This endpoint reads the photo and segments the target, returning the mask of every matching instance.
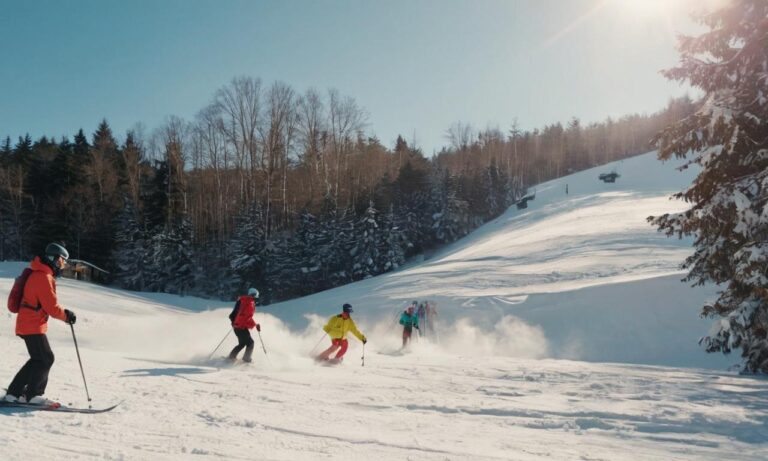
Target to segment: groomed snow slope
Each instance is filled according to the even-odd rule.
[[[304,312],[333,313],[344,301],[359,306],[359,317],[392,323],[398,311],[414,299],[432,299],[438,302],[441,319],[457,345],[463,333],[454,329],[470,324],[477,327],[481,343],[491,343],[494,353],[519,357],[547,357],[663,365],[725,368],[739,359],[706,354],[698,347],[697,340],[708,332],[711,321],[697,318],[704,302],[715,297],[716,287],[694,288],[680,281],[685,273],[680,271],[680,263],[692,252],[690,239],[666,238],[646,222],[647,216],[682,210],[686,204],[668,198],[691,183],[696,173],[690,169],[679,172],[673,163],[662,164],[650,153],[572,175],[537,186],[535,198],[524,211],[512,207],[503,215],[420,264],[406,269],[264,309],[297,327],[304,327]],[[599,173],[613,171],[622,175],[611,185],[598,180]],[[510,324],[520,327],[511,332],[503,330]]]
[[[666,198],[692,180],[649,154],[540,185],[528,210],[514,209],[426,261],[392,273],[297,300],[258,309],[267,354],[262,353],[258,337],[254,364],[227,366],[218,358],[235,344],[231,334],[211,361],[207,357],[228,331],[229,303],[156,294],[130,293],[69,280],[57,282],[61,302],[78,313],[76,332],[94,407],[125,400],[114,412],[101,415],[69,415],[0,409],[0,459],[266,459],[573,460],[768,459],[768,391],[765,380],[724,371],[736,359],[705,355],[695,344],[710,322],[697,319],[700,304],[714,295],[714,288],[693,289],[680,282],[679,264],[690,251],[690,242],[664,238],[645,222],[646,215],[681,209],[682,205]],[[345,302],[353,303],[358,324],[370,340],[364,350],[354,338],[345,362],[336,368],[316,366],[307,356],[327,344],[319,326]],[[88,405],[69,327],[53,320],[48,334],[57,357],[46,395],[74,405]],[[405,355],[398,351],[397,311],[411,299],[439,301],[439,337],[419,338]],[[27,357],[22,342],[13,336],[13,315],[0,315],[0,381],[6,385]],[[0,263],[0,297],[4,297],[23,263]],[[597,174],[615,169],[622,175],[614,185],[597,182]]]

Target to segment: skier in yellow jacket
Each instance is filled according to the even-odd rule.
[[[351,304],[345,303],[341,314],[332,316],[323,328],[331,338],[332,342],[331,346],[316,357],[317,361],[341,361],[348,348],[348,342],[346,338],[347,332],[352,332],[363,344],[367,344],[367,339],[357,328],[350,315],[353,310]],[[337,351],[336,356],[330,360],[330,355]]]

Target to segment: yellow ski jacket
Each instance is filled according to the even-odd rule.
[[[351,332],[361,341],[365,341],[365,336],[359,331],[351,317],[344,319],[340,313],[330,318],[327,323],[323,328],[326,333],[333,339],[344,339],[347,333]]]

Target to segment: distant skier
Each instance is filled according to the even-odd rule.
[[[425,322],[427,313],[426,308],[426,304],[423,302],[418,304],[418,308],[416,309],[416,313],[418,320],[418,324],[423,327],[426,323]],[[421,334],[422,334],[426,333],[419,330]]]
[[[259,291],[255,288],[249,288],[248,294],[240,297],[236,303],[229,317],[238,340],[238,345],[233,348],[228,357],[232,361],[236,360],[238,353],[244,348],[246,349],[243,357],[243,361],[248,362],[252,362],[252,355],[255,343],[249,331],[254,328],[260,332],[260,325],[254,321],[253,316],[255,313],[256,301],[259,296]]]
[[[335,315],[331,317],[323,328],[326,333],[330,336],[332,342],[331,346],[317,356],[315,360],[322,361],[342,361],[348,347],[348,343],[346,336],[348,332],[352,332],[363,344],[367,344],[367,338],[359,331],[350,315],[353,311],[352,307],[349,303],[345,303],[341,314]],[[338,351],[333,359],[330,359],[330,355]]]
[[[406,309],[401,315],[399,322],[399,324],[403,325],[402,343],[402,347],[405,348],[411,338],[413,328],[419,330],[418,318],[415,314],[415,310],[416,300],[414,303],[406,308]]]
[[[77,321],[73,312],[60,306],[57,299],[55,279],[66,265],[69,254],[63,246],[55,243],[49,243],[43,254],[35,257],[30,264],[32,272],[28,277],[24,286],[21,307],[17,313],[15,333],[24,340],[30,358],[17,373],[8,387],[7,394],[1,399],[6,402],[27,403],[55,407],[60,407],[59,403],[43,397],[47,386],[49,372],[54,362],[54,356],[46,335],[48,318],[53,317],[72,325]]]
[[[435,301],[427,301],[425,304],[426,318],[426,322],[424,323],[425,329],[429,331],[430,336],[436,335],[436,325],[437,309]]]

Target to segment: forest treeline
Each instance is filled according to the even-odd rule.
[[[236,78],[216,92],[211,101],[190,122],[174,116],[149,133],[139,125],[118,139],[105,119],[88,138],[82,129],[71,138],[5,138],[0,144],[0,260],[27,260],[51,240],[65,243],[72,256],[108,269],[107,281],[132,290],[155,291],[229,299],[248,286],[258,286],[266,303],[308,294],[396,269],[408,258],[454,241],[504,211],[534,184],[651,150],[650,139],[665,127],[694,112],[694,105],[688,97],[671,100],[665,109],[650,115],[633,115],[584,126],[576,119],[525,132],[516,127],[476,129],[458,122],[446,131],[450,146],[429,158],[400,136],[392,150],[367,133],[366,113],[355,100],[334,90],[298,92],[282,82],[265,85],[258,78]]]

